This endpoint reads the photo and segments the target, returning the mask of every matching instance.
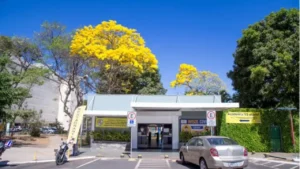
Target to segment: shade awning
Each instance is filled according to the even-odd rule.
[[[91,116],[105,116],[120,117],[126,117],[127,115],[127,111],[104,111],[90,110],[86,110],[84,113],[84,115]]]
[[[132,102],[130,106],[136,110],[145,110],[143,109],[150,110],[154,110],[158,109],[165,110],[175,110],[173,109],[183,110],[224,110],[232,108],[239,108],[239,103],[158,103],[140,102]]]

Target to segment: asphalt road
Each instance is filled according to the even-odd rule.
[[[45,163],[31,164],[27,164],[12,166],[0,167],[0,169],[119,169],[117,168],[126,169],[198,169],[199,167],[191,164],[183,165],[179,163],[174,160],[152,159],[146,159],[130,161],[127,159],[90,159],[88,160],[81,160],[68,162],[60,166],[56,166],[54,162]],[[249,166],[245,169],[299,169],[299,164],[295,163],[278,161],[279,162],[269,161],[261,161],[249,160]]]

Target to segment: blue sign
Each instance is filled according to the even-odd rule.
[[[198,130],[196,129],[200,130],[204,128],[204,126],[192,126],[190,127],[194,130]]]
[[[134,124],[134,120],[130,120],[130,124]]]

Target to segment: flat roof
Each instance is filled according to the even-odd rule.
[[[117,95],[107,95],[97,94],[95,95],[89,95],[88,98],[87,111],[91,112],[92,111],[96,111],[101,114],[101,112],[109,111],[124,115],[124,112],[136,110],[169,110],[200,111],[204,111],[210,109],[217,110],[222,110],[232,108],[238,108],[240,103],[222,103],[220,95],[191,96],[173,95],[121,95],[123,94]]]

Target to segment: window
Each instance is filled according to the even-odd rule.
[[[229,138],[207,138],[207,139],[211,146],[212,145],[238,145],[235,141]]]
[[[187,144],[189,146],[195,146],[196,144],[196,138],[193,138],[189,140]]]
[[[197,139],[196,142],[196,146],[203,146],[203,140],[201,139]]]

